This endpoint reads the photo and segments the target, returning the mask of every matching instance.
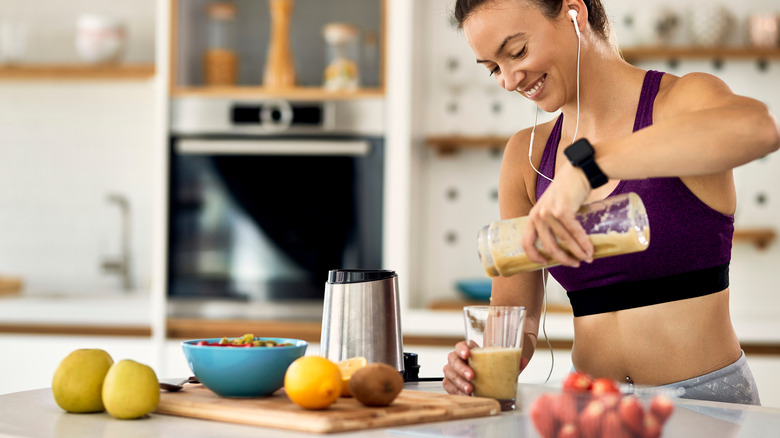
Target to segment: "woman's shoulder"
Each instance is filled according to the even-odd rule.
[[[557,118],[554,118],[550,121],[538,124],[535,129],[532,126],[518,131],[510,137],[506,145],[505,156],[509,155],[511,157],[517,156],[522,157],[528,157],[529,148],[531,145],[531,139],[533,134],[533,143],[532,158],[536,163],[540,159],[546,144],[548,138],[555,124]]]
[[[529,150],[533,128],[531,127],[519,131],[510,137],[503,154],[499,182],[499,203],[501,207],[502,213],[511,211],[516,216],[518,211],[527,211],[536,199],[535,193],[536,189],[536,173],[529,160]],[[537,125],[533,135],[533,145],[530,156],[534,166],[538,168],[546,143],[555,123],[555,118],[553,120]]]
[[[662,78],[656,100],[656,105],[663,109],[676,114],[683,112],[708,108],[719,105],[734,94],[723,80],[714,75],[700,72],[694,72],[679,76],[667,73]]]

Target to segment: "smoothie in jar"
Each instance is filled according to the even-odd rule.
[[[593,246],[594,252],[593,259],[642,251],[648,248],[650,240],[649,222],[644,205],[640,197],[634,193],[627,193],[591,203],[582,207],[577,217]],[[478,255],[487,275],[491,277],[512,275],[558,265],[557,261],[552,260],[542,249],[540,241],[537,240],[536,246],[549,262],[541,264],[530,260],[520,244],[528,221],[528,216],[494,222],[482,228],[478,234]],[[562,242],[558,242],[561,249],[571,254]]]

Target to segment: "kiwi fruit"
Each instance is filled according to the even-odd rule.
[[[404,380],[400,372],[393,367],[383,363],[371,363],[356,371],[352,376],[349,383],[350,391],[355,398],[365,406],[376,407],[387,406],[391,404],[403,388]]]

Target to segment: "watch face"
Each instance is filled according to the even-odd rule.
[[[570,146],[565,150],[565,154],[569,160],[573,163],[581,163],[588,158],[592,157],[594,152],[593,148],[588,141],[584,139],[580,139]]]

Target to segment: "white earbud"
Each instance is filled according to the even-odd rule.
[[[577,11],[573,9],[569,9],[568,12],[569,16],[570,16],[576,32],[578,39],[581,37],[579,28],[576,19],[578,15]]]

